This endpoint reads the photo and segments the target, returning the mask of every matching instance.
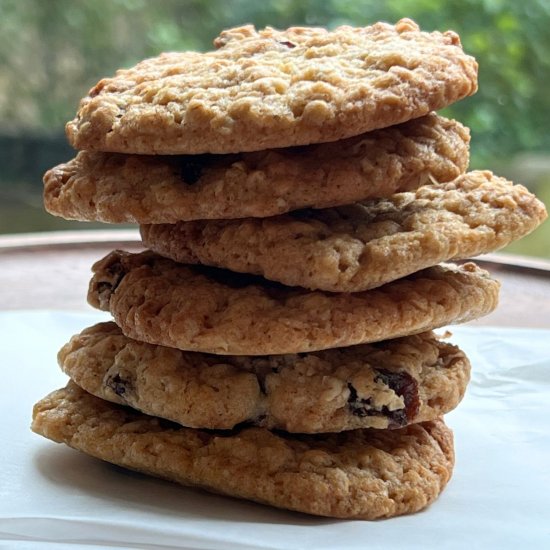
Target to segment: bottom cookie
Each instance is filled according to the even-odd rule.
[[[326,435],[292,435],[253,427],[218,432],[186,428],[95,398],[70,381],[66,388],[52,392],[34,406],[32,428],[36,433],[112,463],[186,485],[202,487],[211,491],[305,513],[341,518],[376,519],[419,511],[435,500],[450,478],[454,462],[452,431],[440,420],[411,425],[397,430],[366,429]]]

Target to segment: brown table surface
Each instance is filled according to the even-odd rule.
[[[85,301],[91,265],[111,250],[118,248],[137,252],[141,247],[137,230],[114,230],[74,231],[0,236],[0,310],[14,310],[53,309],[83,311],[91,309]],[[539,328],[550,328],[550,261],[530,259],[501,254],[490,254],[475,259],[476,263],[489,270],[502,284],[500,306],[495,312],[469,324]]]

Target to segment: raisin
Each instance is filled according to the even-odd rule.
[[[411,375],[405,372],[394,372],[383,369],[377,369],[378,374],[374,381],[380,381],[385,384],[399,396],[403,398],[405,405],[404,409],[389,412],[389,416],[397,425],[402,426],[406,424],[408,420],[414,417],[418,412],[420,404],[418,393],[418,383]]]
[[[191,185],[196,183],[201,177],[208,155],[196,155],[192,156],[181,157],[180,168],[180,175],[185,183]]]
[[[130,386],[130,382],[122,378],[119,373],[115,375],[111,376],[106,380],[106,385],[112,389],[118,396],[123,397],[125,393],[126,393]]]
[[[410,419],[417,415],[419,407],[418,386],[417,382],[412,376],[407,373],[394,372],[383,369],[377,369],[376,382],[380,381],[386,385],[391,389],[399,396],[403,398],[405,404],[405,408],[390,411],[386,405],[379,409],[372,408],[372,400],[369,398],[358,398],[356,389],[350,384],[347,385],[350,392],[348,400],[348,405],[354,415],[359,417],[374,416],[384,416],[388,418],[390,428],[400,427],[406,425]]]
[[[348,399],[348,403],[353,415],[360,417],[370,416],[375,415],[377,411],[371,408],[371,398],[363,399],[358,399],[357,392],[355,388],[350,384],[348,382],[348,388],[350,392],[350,395]]]
[[[182,155],[170,157],[164,157],[170,161],[175,173],[179,175],[185,184],[192,185],[198,182],[201,178],[205,169],[219,169],[226,170],[236,162],[242,159],[242,154],[226,154],[222,155],[205,153],[206,154],[188,155]]]
[[[296,47],[296,44],[293,43],[289,41],[278,41],[279,43],[280,44],[287,47],[291,49]]]

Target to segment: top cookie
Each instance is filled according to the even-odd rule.
[[[424,33],[412,20],[404,19],[393,25],[380,23],[364,28],[340,27],[330,32],[324,29],[293,27],[281,32],[268,27],[260,32],[250,25],[224,31],[215,41],[216,51],[205,53],[167,53],[140,63],[131,69],[118,71],[114,77],[101,80],[81,102],[77,117],[66,126],[69,141],[75,148],[114,152],[154,154],[232,153],[332,141],[417,118],[474,93],[477,88],[477,62],[463,52],[458,35],[451,31]]]

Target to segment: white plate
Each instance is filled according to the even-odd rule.
[[[422,513],[377,522],[347,521],[315,518],[185,488],[117,468],[41,438],[29,430],[32,404],[50,391],[65,384],[66,379],[56,366],[55,354],[74,332],[108,317],[100,313],[81,314],[57,312],[0,312],[1,417],[0,480],[0,548],[96,548],[282,549],[352,549],[457,548],[550,548],[550,331],[456,327],[452,340],[467,352],[473,365],[473,378],[464,401],[446,420],[455,432],[457,461],[454,477],[438,501]]]

